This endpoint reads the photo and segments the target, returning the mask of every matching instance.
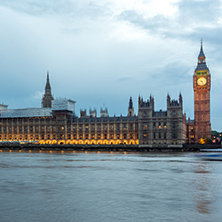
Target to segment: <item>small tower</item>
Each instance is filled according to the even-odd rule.
[[[47,72],[47,80],[45,88],[45,92],[42,99],[42,108],[51,108],[52,106],[52,100],[54,100],[54,99],[51,92],[51,88],[49,80],[49,72]]]
[[[130,97],[128,111],[128,116],[133,116],[134,114],[134,110],[133,106],[132,97]]]

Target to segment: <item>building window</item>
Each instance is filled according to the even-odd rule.
[[[154,132],[153,135],[153,139],[156,139],[156,136]]]
[[[161,139],[161,133],[159,133],[159,139]]]
[[[143,112],[143,117],[146,117],[146,111]]]
[[[103,124],[103,130],[107,130],[107,124]]]
[[[114,128],[113,124],[110,124],[110,130],[113,130]]]
[[[172,139],[176,139],[177,138],[177,134],[178,133],[174,132],[172,134]]]
[[[164,133],[164,139],[166,139],[166,133]]]
[[[130,131],[133,131],[133,124],[130,124]]]
[[[176,122],[173,122],[172,124],[172,128],[175,129],[177,128],[177,126]]]
[[[167,127],[166,126],[166,122],[164,122],[164,126],[165,130]]]
[[[143,123],[143,128],[144,130],[148,129],[148,124],[147,123]]]

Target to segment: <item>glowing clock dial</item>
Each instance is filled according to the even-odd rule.
[[[207,81],[206,78],[202,77],[200,78],[198,78],[197,83],[197,84],[201,86],[205,85]]]

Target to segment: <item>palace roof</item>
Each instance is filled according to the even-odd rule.
[[[0,118],[16,118],[33,117],[47,117],[52,116],[52,108],[27,108],[23,109],[9,109],[1,111],[0,116]]]

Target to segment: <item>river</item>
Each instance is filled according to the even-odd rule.
[[[49,222],[72,221],[84,222],[143,221],[221,221],[222,215],[222,162],[216,162],[202,161],[190,153],[96,153],[90,152],[86,153],[58,152],[51,153],[47,152],[40,153],[36,152],[0,152],[0,221],[5,222],[36,222],[45,221]]]

